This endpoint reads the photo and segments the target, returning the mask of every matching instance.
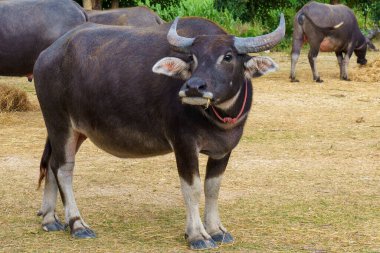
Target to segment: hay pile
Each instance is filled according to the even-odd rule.
[[[0,83],[0,112],[24,111],[27,111],[32,110],[32,106],[29,100],[26,92],[18,88],[12,87],[13,86],[1,85]]]
[[[354,69],[352,72],[352,79],[356,81],[369,82],[380,82],[380,57],[372,62],[368,63],[367,64]]]

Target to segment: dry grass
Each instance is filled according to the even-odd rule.
[[[378,58],[373,61],[366,64],[366,65],[355,68],[353,72],[353,80],[365,82],[380,82],[380,55]]]
[[[0,85],[0,112],[26,111],[27,111],[31,110],[32,106],[28,99],[27,93],[25,91],[15,87],[6,85]]]
[[[224,224],[236,238],[235,245],[225,246],[214,252],[380,252],[380,82],[347,82],[339,80],[339,71],[334,54],[321,54],[318,58],[319,71],[325,82],[321,85],[312,82],[311,71],[304,53],[296,69],[301,83],[290,83],[288,78],[290,60],[287,54],[270,54],[282,68],[279,72],[254,80],[255,92],[254,105],[241,142],[233,153],[223,182],[220,199],[220,210]],[[0,251],[15,252],[187,252],[183,234],[185,214],[173,155],[144,159],[134,159],[122,160],[108,155],[87,141],[77,155],[74,185],[78,204],[84,218],[99,235],[96,240],[72,240],[67,233],[44,233],[40,227],[40,218],[35,215],[40,205],[42,191],[35,191],[39,170],[39,161],[45,139],[44,125],[40,111],[0,114]],[[368,56],[371,62],[379,55],[371,51]],[[357,67],[352,58],[349,74]],[[58,205],[58,214],[63,217],[62,206]],[[201,156],[201,167],[205,166],[206,158]]]

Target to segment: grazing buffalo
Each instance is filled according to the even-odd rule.
[[[86,11],[90,22],[109,25],[120,25],[124,26],[126,25],[139,27],[155,25],[164,23],[164,21],[154,12],[148,8],[144,6],[138,6],[140,7],[123,8],[111,10],[101,11],[95,11],[97,10],[90,11]]]
[[[295,67],[298,60],[301,48],[304,42],[310,43],[310,49],[308,56],[313,75],[313,79],[317,82],[323,82],[320,77],[316,67],[316,59],[319,52],[335,52],[337,57],[340,68],[340,79],[349,81],[347,72],[349,60],[352,54],[355,53],[357,57],[357,63],[364,65],[367,61],[365,57],[369,41],[361,32],[354,14],[349,8],[343,5],[331,5],[314,2],[310,2],[301,8],[297,13],[294,20],[293,42],[291,56],[291,69],[290,78],[292,82],[298,82],[295,76]]]
[[[65,211],[65,217],[73,238],[95,238],[95,234],[84,222],[76,205],[72,185],[75,154],[84,140],[88,138],[97,146],[109,153],[122,158],[154,156],[174,152],[187,213],[186,236],[191,249],[215,248],[218,243],[228,243],[234,240],[220,221],[217,204],[220,184],[231,153],[240,140],[251,106],[253,93],[250,79],[277,69],[276,65],[269,57],[249,56],[248,53],[264,51],[273,47],[283,38],[285,31],[285,22],[282,14],[279,27],[272,33],[258,37],[240,38],[228,34],[213,22],[200,18],[186,18],[179,21],[177,34],[178,18],[173,23],[140,29],[126,26],[103,26],[89,23],[75,29],[62,37],[40,55],[34,69],[36,90],[47,128],[48,136],[41,162],[41,180],[46,177],[42,207],[39,213],[43,218],[42,225],[45,230],[50,231],[64,229],[55,214],[57,192],[59,188]],[[198,164],[199,152],[208,155],[205,184],[205,215],[203,224],[198,213],[201,188]]]
[[[0,75],[9,76],[27,76],[31,82],[33,67],[35,62],[40,53],[66,32],[79,25],[86,22],[86,13],[78,4],[71,0],[8,0],[2,0],[0,4]]]

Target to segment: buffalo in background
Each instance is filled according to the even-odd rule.
[[[363,65],[367,63],[366,54],[368,46],[374,48],[373,44],[364,36],[360,30],[355,16],[352,10],[343,5],[331,5],[314,2],[310,2],[301,8],[297,13],[294,19],[294,23],[293,40],[291,56],[291,67],[290,78],[292,82],[298,82],[295,75],[295,69],[303,43],[307,41],[310,45],[310,49],[308,55],[309,62],[313,73],[313,79],[317,82],[323,82],[317,70],[316,61],[319,51],[324,52],[335,52],[340,68],[340,78],[343,80],[349,80],[347,71],[350,58],[354,52],[357,57],[357,63]]]
[[[152,26],[164,23],[164,21],[154,12],[148,8],[144,6],[140,6],[138,7],[124,8],[109,10],[100,11],[96,10],[86,11],[90,22],[109,25],[119,25],[124,26],[126,25],[139,27]]]
[[[8,0],[4,0],[0,2],[0,75],[7,76],[28,76],[29,81],[31,81],[33,68],[35,62],[40,53],[65,33],[77,26],[87,21],[87,16],[83,9],[75,2],[71,0]]]

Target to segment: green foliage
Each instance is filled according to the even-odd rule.
[[[214,6],[217,10],[221,11],[225,10],[229,10],[235,19],[237,18],[243,21],[247,22],[249,19],[249,14],[248,16],[249,11],[247,7],[248,0],[239,0],[231,1],[219,0],[215,0],[214,2]]]
[[[164,8],[159,4],[154,4],[148,0],[143,1],[138,4],[147,6],[155,11],[162,18],[167,21],[173,20],[177,16],[183,17],[184,16],[198,16],[207,18],[217,23],[226,29],[229,33],[234,34],[240,36],[248,36],[261,35],[265,29],[260,23],[256,23],[253,19],[250,23],[244,23],[238,18],[234,18],[233,13],[226,9],[224,10],[218,10],[214,8],[214,0],[181,0],[178,4],[174,4]]]
[[[131,7],[136,6],[135,0],[119,0],[119,7]],[[102,8],[105,9],[110,9],[111,7],[111,0],[102,0]]]
[[[159,4],[164,8],[166,8],[168,6],[177,4],[181,1],[179,0],[151,0],[151,4],[155,4],[153,5]],[[132,7],[137,6],[139,1],[137,0],[119,0],[119,7]],[[102,9],[110,9],[112,0],[103,0],[101,1]],[[74,0],[77,2],[81,5],[83,4],[82,0]]]

